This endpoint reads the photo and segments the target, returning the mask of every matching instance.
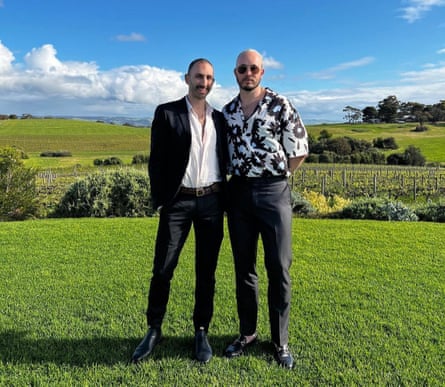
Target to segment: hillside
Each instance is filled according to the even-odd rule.
[[[25,120],[12,120],[0,121],[0,147],[9,146],[15,146],[25,151],[29,158],[25,163],[37,167],[57,167],[92,166],[94,159],[98,158],[102,159],[114,156],[121,158],[124,163],[129,163],[135,154],[148,153],[149,145],[149,129],[132,127],[99,122],[63,119],[29,119]],[[63,151],[71,151],[72,157],[52,159],[39,157],[41,152],[50,151]]]
[[[29,165],[45,168],[84,166],[92,166],[94,159],[115,156],[121,158],[124,163],[129,163],[135,154],[148,153],[150,128],[140,128],[99,122],[64,119],[19,119],[0,121],[0,147],[9,146],[16,146],[26,152],[30,158],[25,162]],[[326,130],[335,137],[344,136],[371,141],[376,138],[384,138],[393,137],[400,148],[396,152],[402,152],[407,146],[412,145],[418,147],[429,162],[445,163],[445,123],[436,126],[428,125],[428,132],[414,132],[415,123],[404,124],[336,124],[308,125],[308,130],[310,134],[317,138],[322,130]],[[39,157],[42,151],[70,151],[73,157],[53,159]]]
[[[426,159],[428,163],[445,163],[445,123],[435,125],[427,124],[428,130],[425,132],[415,132],[416,123],[406,123],[402,124],[332,124],[314,125],[308,126],[308,130],[316,139],[322,130],[326,130],[335,137],[345,136],[370,141],[377,138],[386,138],[393,137],[399,147],[398,152],[403,152],[409,145],[413,145],[419,148]],[[392,153],[395,151],[390,151],[386,153]]]

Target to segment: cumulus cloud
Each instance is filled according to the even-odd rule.
[[[0,42],[0,100],[3,106],[16,106],[32,114],[61,114],[55,107],[60,107],[65,102],[62,113],[81,114],[86,111],[91,112],[93,107],[102,113],[114,114],[135,113],[135,106],[139,107],[139,115],[145,112],[148,116],[157,104],[184,95],[186,91],[183,75],[179,72],[144,65],[138,66],[125,66],[101,72],[95,62],[62,62],[57,57],[57,51],[50,43],[33,49],[24,56],[24,65],[13,66],[15,59],[10,50]],[[42,106],[46,106],[45,110],[39,110]],[[14,110],[7,113],[19,113]]]
[[[15,58],[11,51],[6,47],[2,44],[1,39],[0,41],[0,75],[12,69],[12,63],[15,59]]]
[[[115,38],[115,40],[122,42],[143,42],[147,39],[142,34],[133,32],[134,33],[132,33],[128,35],[117,35]]]
[[[445,54],[445,48],[443,48],[439,50],[436,52],[439,54]]]
[[[182,97],[187,91],[183,73],[147,65],[125,66],[102,71],[96,63],[92,62],[61,61],[57,56],[57,51],[53,45],[47,44],[33,49],[24,55],[23,63],[17,63],[13,53],[0,42],[0,104],[3,114],[65,115],[84,116],[123,116],[151,118],[155,107],[160,103]],[[357,84],[350,88],[324,89],[315,91],[301,90],[290,91],[285,93],[300,111],[304,120],[331,120],[342,121],[342,109],[348,105],[362,109],[367,106],[374,106],[389,95],[396,95],[400,101],[415,101],[428,104],[436,103],[442,99],[445,88],[445,63],[431,63],[418,71],[405,72],[391,83]],[[216,83],[209,97],[209,102],[219,109],[239,92],[236,84],[226,88]],[[373,58],[366,57],[352,61],[343,63],[324,71],[333,73],[372,63]],[[280,63],[274,60],[270,63]]]
[[[412,23],[422,18],[428,12],[434,7],[441,6],[445,6],[445,0],[408,0],[408,6],[401,9],[402,13],[402,18],[406,20],[410,23]]]

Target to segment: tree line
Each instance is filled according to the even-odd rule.
[[[424,129],[424,122],[436,123],[441,121],[445,121],[445,100],[442,100],[438,103],[429,105],[416,102],[400,102],[395,95],[391,95],[378,102],[378,106],[368,106],[363,109],[356,108],[348,105],[342,110],[345,114],[344,118],[347,122],[352,123],[362,122],[371,123],[382,122],[386,123],[405,122],[419,122],[418,130]]]
[[[386,157],[383,151],[399,149],[399,147],[393,137],[385,138],[377,138],[370,142],[365,140],[348,137],[334,137],[326,130],[322,130],[317,139],[309,133],[309,145],[310,153],[306,160],[309,163],[330,163],[353,164],[375,164],[380,165],[384,164],[393,165],[420,166],[425,166],[426,160],[419,148],[412,145],[408,146],[403,153],[392,153]]]

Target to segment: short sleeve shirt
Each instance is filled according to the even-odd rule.
[[[289,176],[288,159],[308,155],[308,138],[306,129],[299,114],[286,97],[279,95],[270,89],[266,88],[266,92],[253,114],[249,117],[244,116],[239,95],[223,107],[223,112],[228,124],[229,173],[233,175],[252,177]]]

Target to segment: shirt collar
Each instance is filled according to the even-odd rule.
[[[187,106],[189,113],[193,111],[193,108],[189,99],[188,95],[185,96]],[[213,112],[213,108],[211,107],[207,101],[206,102],[206,115],[211,114]]]

